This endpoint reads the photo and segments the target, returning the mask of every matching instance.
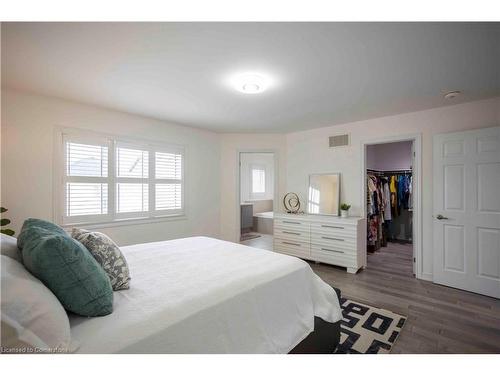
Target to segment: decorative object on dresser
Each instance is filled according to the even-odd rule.
[[[347,218],[348,216],[348,212],[351,206],[351,205],[344,203],[342,203],[340,207],[341,217],[343,218]]]
[[[297,194],[292,192],[286,193],[283,199],[283,204],[287,213],[293,214],[297,214],[300,213],[300,200]]]
[[[311,215],[294,215],[282,213],[275,213],[274,220],[274,251],[304,259],[345,267],[349,273],[355,273],[366,266],[366,219],[361,217],[342,218],[333,216]]]

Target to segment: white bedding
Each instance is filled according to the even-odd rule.
[[[114,292],[114,312],[106,317],[88,318],[70,315],[72,337],[79,345],[78,352],[84,353],[287,353],[311,332],[314,326],[314,316],[318,316],[329,322],[336,322],[342,318],[338,299],[333,289],[321,280],[311,269],[307,263],[297,258],[205,237],[192,237],[183,239],[135,245],[121,248],[128,262],[132,279],[130,290]]]

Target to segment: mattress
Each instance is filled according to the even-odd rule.
[[[114,310],[111,315],[89,318],[71,315],[70,320],[72,339],[78,347],[77,353],[288,353],[314,329],[314,315],[330,322],[341,320],[340,304],[334,290],[317,276],[307,263],[297,258],[207,237],[191,237],[182,239],[127,246],[121,248],[128,262],[132,279],[130,289],[114,292]]]

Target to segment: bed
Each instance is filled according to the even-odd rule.
[[[314,352],[317,336],[322,340],[329,340],[329,335],[333,335],[329,345],[336,345],[341,312],[337,295],[334,290],[317,276],[307,263],[297,258],[206,237],[192,237],[181,239],[128,246],[120,248],[128,261],[132,278],[130,289],[114,293],[114,312],[104,317],[87,318],[70,314],[71,335],[78,353],[269,353]],[[324,326],[319,333],[319,325]]]

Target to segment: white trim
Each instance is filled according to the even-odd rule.
[[[416,279],[432,280],[432,275],[423,272],[423,249],[422,245],[423,241],[422,232],[422,158],[422,136],[420,132],[413,134],[400,135],[371,139],[361,140],[361,150],[362,154],[361,161],[361,188],[362,216],[366,217],[366,161],[366,146],[370,145],[406,141],[413,141],[415,155],[414,159],[412,176],[414,185],[413,198],[413,246],[416,265]]]
[[[95,228],[139,224],[152,222],[176,220],[186,218],[185,194],[186,188],[185,170],[186,158],[186,147],[175,144],[164,144],[152,141],[101,133],[74,128],[60,127],[54,126],[53,192],[53,220],[65,227],[69,226],[84,225]],[[67,140],[89,144],[104,145],[108,148],[108,177],[67,177],[64,169],[65,163],[65,149],[64,145]],[[104,183],[108,184],[108,214],[66,217],[64,210],[65,186],[67,181]],[[117,172],[115,166],[116,152],[117,146],[148,151],[149,159],[149,165],[148,178],[127,178],[117,177]],[[148,211],[121,213],[116,212],[116,198],[115,190],[118,182],[125,183],[147,183],[149,188],[149,198]],[[163,210],[155,210],[154,189],[157,183],[181,183],[181,209]],[[155,171],[155,152],[181,154],[181,179],[159,179],[153,178]]]
[[[241,153],[255,153],[274,154],[274,174],[273,179],[274,183],[273,204],[273,212],[278,212],[277,207],[279,199],[279,159],[279,149],[236,149],[236,166],[237,170],[236,177],[236,183],[235,183],[237,191],[236,198],[236,229],[235,238],[236,242],[240,242],[241,232],[241,213],[240,209],[241,201]]]
[[[158,141],[154,139],[150,139],[139,137],[130,137],[112,133],[98,132],[91,130],[63,126],[59,126],[55,125],[54,128],[55,133],[62,133],[68,136],[76,136],[81,139],[82,138],[94,137],[109,138],[113,140],[125,143],[129,142],[133,143],[135,142],[139,143],[143,143],[155,146],[159,149],[168,150],[169,153],[173,150],[181,151],[186,149],[186,146],[175,143],[170,143],[166,144]]]
[[[419,278],[423,280],[429,281],[433,282],[433,275],[430,273],[424,273],[422,272]]]
[[[117,220],[109,222],[105,222],[97,223],[93,222],[69,224],[65,224],[61,225],[63,228],[82,227],[86,229],[94,229],[116,227],[126,226],[133,225],[138,225],[163,222],[176,221],[187,220],[187,216],[183,214],[177,214],[173,215],[167,215],[158,217],[150,218],[140,218]]]

